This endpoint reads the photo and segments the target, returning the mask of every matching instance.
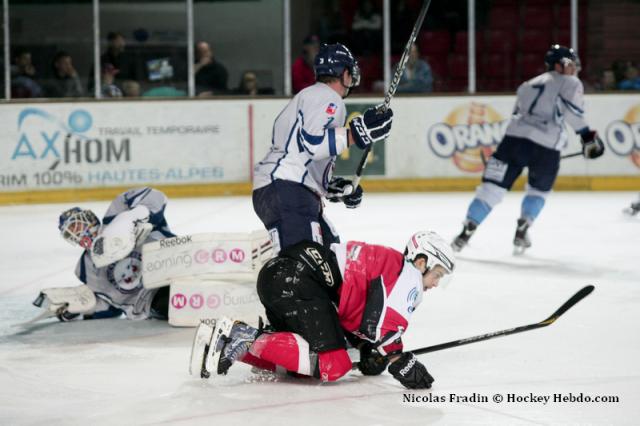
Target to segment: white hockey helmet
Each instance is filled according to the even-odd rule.
[[[455,268],[455,258],[454,253],[449,243],[436,233],[432,231],[420,231],[412,235],[407,245],[404,254],[406,260],[412,262],[421,257],[426,258],[427,264],[427,269],[425,273],[429,271],[436,265],[440,265],[445,269],[448,274],[452,274]]]
[[[99,231],[100,225],[100,221],[91,210],[84,210],[78,207],[74,207],[63,212],[59,218],[59,229],[63,238],[73,245],[78,245],[86,249],[90,248]]]

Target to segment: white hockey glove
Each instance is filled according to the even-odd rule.
[[[347,208],[358,208],[361,202],[363,195],[363,188],[359,185],[354,190],[352,181],[341,177],[333,177],[328,186],[326,198],[331,202],[343,202]]]
[[[66,322],[78,318],[80,315],[91,314],[95,311],[97,301],[93,292],[86,284],[74,287],[50,288],[42,290],[36,299],[34,300],[33,305],[47,310],[57,317],[61,321]]]
[[[354,141],[359,148],[364,149],[373,143],[384,140],[388,137],[392,126],[393,112],[391,108],[384,110],[380,104],[378,106],[367,109],[363,115],[355,117],[350,121],[349,125]]]
[[[105,226],[93,243],[90,254],[93,262],[98,268],[106,266],[124,258],[138,245],[143,243],[147,238],[153,227],[148,221],[149,217],[149,211],[147,206],[139,205],[133,209],[122,213],[115,217],[112,222]]]

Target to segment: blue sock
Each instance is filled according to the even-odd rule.
[[[478,225],[486,218],[492,209],[490,205],[483,201],[477,198],[474,198],[469,207],[467,213],[467,220],[471,221]]]
[[[521,210],[521,216],[526,219],[530,222],[532,222],[536,219],[543,207],[545,203],[545,198],[539,196],[531,195],[526,195],[522,201]]]

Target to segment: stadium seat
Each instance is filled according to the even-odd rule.
[[[528,53],[530,54],[523,54],[520,60],[520,70],[521,78],[523,81],[531,78],[546,71],[542,54]]]
[[[445,53],[449,52],[451,43],[449,31],[422,31],[418,37],[418,46],[422,55],[438,53]]]
[[[531,5],[532,6],[527,5],[524,9],[523,14],[522,21],[524,29],[537,29],[551,31],[554,26],[553,14],[553,10],[551,6]]]
[[[485,40],[484,45],[487,53],[503,53],[515,51],[515,37],[513,32],[502,30],[487,30],[485,33]]]
[[[489,27],[492,29],[511,29],[516,28],[519,24],[519,10],[516,3],[511,5],[497,6],[492,8],[489,13]]]
[[[466,54],[450,54],[448,61],[449,76],[453,79],[465,79],[465,83],[468,75],[468,62]]]
[[[537,53],[544,52],[548,49],[551,44],[552,40],[552,36],[549,31],[537,30],[525,30],[522,35],[520,46],[520,50],[524,53]]]
[[[468,31],[460,31],[455,34],[454,45],[454,53],[468,53]],[[482,37],[482,33],[476,32],[475,42],[476,44],[476,51],[481,53],[484,49],[484,38]]]

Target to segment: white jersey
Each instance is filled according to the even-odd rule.
[[[336,156],[348,147],[346,130],[344,126],[346,117],[346,108],[343,100],[335,91],[325,84],[318,82],[297,94],[278,115],[273,126],[271,147],[266,157],[254,167],[254,190],[263,187],[278,179],[301,183],[319,195],[326,195],[326,190],[333,171]]]
[[[145,241],[138,245],[124,258],[116,262],[101,268],[96,267],[87,250],[83,253],[76,267],[76,276],[94,292],[98,301],[96,312],[105,311],[111,306],[123,310],[129,319],[144,319],[150,317],[150,308],[152,300],[159,289],[148,290],[142,286],[142,272],[141,249],[142,243],[155,241],[172,236],[164,219],[164,211],[167,201],[166,196],[161,192],[148,187],[130,190],[120,195],[111,203],[103,220],[103,226],[112,222],[115,217],[122,214],[127,215],[139,206],[145,206],[149,212],[149,222],[155,226]]]
[[[568,137],[565,128],[565,120],[576,132],[588,127],[584,119],[583,85],[577,77],[564,75],[553,70],[540,75],[520,85],[517,91],[517,99],[514,114],[506,130],[506,135],[525,138],[545,147],[560,151],[567,145]]]

